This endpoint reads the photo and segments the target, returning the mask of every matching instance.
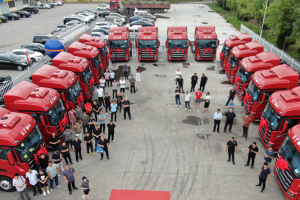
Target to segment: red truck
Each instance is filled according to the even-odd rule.
[[[168,58],[169,62],[171,60],[182,60],[186,61],[188,57],[188,50],[190,45],[190,41],[188,40],[188,36],[187,27],[168,27],[167,34],[167,39],[166,43]]]
[[[129,28],[127,27],[110,27],[109,31],[108,42],[109,53],[110,55],[113,53],[116,61],[129,61],[131,56],[132,56],[132,47],[130,39]]]
[[[215,31],[215,27],[213,26],[197,26],[195,29],[194,42],[193,47],[192,45],[191,50],[195,57],[195,60],[214,60],[216,59],[216,55],[218,44],[219,46],[219,41],[217,35]]]
[[[223,47],[220,54],[220,63],[221,67],[225,70],[230,54],[231,49],[236,46],[245,44],[252,41],[252,37],[246,33],[244,33],[237,36],[230,37],[225,40]]]
[[[40,87],[38,85],[24,81],[22,81],[11,89],[4,96],[5,104],[5,108],[13,112],[17,112],[24,113],[30,115],[35,119],[44,138],[46,144],[49,145],[49,140],[53,132],[63,141],[63,133],[66,126],[68,126],[68,120],[65,108],[59,94],[56,90],[48,88]]]
[[[35,119],[30,116],[26,114],[11,112],[3,108],[0,108],[0,143],[1,155],[0,164],[1,168],[0,173],[0,189],[7,192],[15,191],[15,187],[13,187],[12,182],[15,173],[19,173],[20,175],[25,177],[25,174],[29,168],[37,170],[39,166],[35,159],[35,155],[40,152],[47,153],[45,146],[44,139],[36,123]]]
[[[232,49],[230,53],[229,59],[225,69],[227,78],[231,82],[229,83],[234,83],[237,71],[241,65],[241,62],[243,58],[257,55],[259,53],[264,52],[264,46],[261,44],[255,41],[247,43],[246,44],[237,46]]]
[[[107,57],[108,52],[107,49],[107,44],[105,40],[98,38],[92,36],[87,34],[83,34],[79,39],[79,43],[80,41],[81,43],[95,47],[99,50],[100,56],[102,63],[101,62],[100,66],[105,72],[108,67],[109,63],[109,61]]]
[[[271,52],[263,52],[253,56],[247,57],[243,59],[241,65],[238,70],[235,80],[234,85],[237,96],[242,100],[243,99],[244,89],[248,86],[252,76],[257,71],[269,69],[273,67],[281,64],[280,58],[279,58],[274,54]]]
[[[261,116],[264,109],[271,94],[278,91],[285,90],[290,90],[295,87],[299,86],[299,74],[288,65],[284,64],[272,68],[269,70],[264,70],[255,72],[250,82],[244,101],[244,107],[247,114],[251,116],[253,121],[261,119]]]
[[[136,46],[138,51],[138,60],[141,61],[157,61],[158,59],[158,49],[160,45],[160,41],[158,41],[158,27],[140,27],[138,33],[138,37],[136,42]]]
[[[89,100],[93,94],[94,92],[94,80],[92,72],[87,59],[81,57],[75,56],[74,57],[71,53],[62,52],[55,56],[52,60],[52,65],[62,70],[73,71],[76,75],[81,88],[82,89],[83,97],[85,100]]]
[[[84,102],[81,88],[76,76],[73,72],[64,70],[60,70],[59,68],[49,65],[44,65],[35,72],[32,75],[32,82],[40,87],[52,88],[58,91],[60,94],[65,107],[68,111],[72,108],[76,108],[78,104],[81,108],[84,104]]]

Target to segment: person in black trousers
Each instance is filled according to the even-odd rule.
[[[79,190],[78,189],[75,185],[75,178],[76,178],[77,180],[77,174],[74,168],[69,166],[68,163],[65,167],[65,170],[63,172],[63,176],[68,186],[69,194],[72,195],[72,188],[75,190]],[[76,177],[74,178],[74,175]],[[72,187],[71,186],[72,184]]]
[[[130,102],[127,97],[126,97],[124,101],[123,100],[124,114],[124,120],[126,120],[126,113],[127,111],[130,121],[131,119],[130,106]]]
[[[222,113],[220,113],[220,109],[217,109],[217,111],[214,115],[214,127],[213,132],[215,132],[216,128],[217,125],[217,132],[220,133],[219,131],[219,127],[222,117]]]
[[[198,78],[197,73],[193,73],[195,74],[191,77],[191,88],[190,92],[195,91],[195,87],[198,82]]]
[[[259,187],[260,187],[262,182],[263,186],[261,190],[261,192],[263,192],[265,188],[265,185],[266,181],[269,182],[270,174],[270,168],[268,166],[268,162],[264,162],[264,165],[263,165],[259,174],[259,184],[254,186]]]
[[[120,112],[121,114],[122,106],[123,98],[120,92],[119,92],[116,98],[117,100],[118,109]]]
[[[234,158],[234,152],[237,152],[238,147],[237,142],[236,142],[234,137],[232,137],[231,140],[228,141],[226,147],[226,151],[228,151],[228,162],[230,162],[231,158],[232,155],[232,159],[233,165],[235,165]]]
[[[114,137],[114,130],[116,126],[115,125],[111,119],[110,123],[107,124],[108,130],[108,142],[110,142],[110,138],[112,137],[112,141],[115,142]]]
[[[254,143],[248,147],[248,151],[247,153],[248,157],[247,164],[244,166],[249,166],[250,160],[250,159],[252,160],[251,163],[251,169],[253,168],[255,157],[258,152],[258,148],[256,144],[256,142],[252,142]]]
[[[227,116],[224,128],[224,133],[226,132],[228,124],[229,126],[229,132],[231,133],[232,126],[233,122],[233,120],[236,116],[232,109],[230,109],[230,111],[225,114],[226,118]]]
[[[106,114],[107,116],[108,114],[107,110],[109,110],[109,113],[111,111],[110,107],[111,103],[111,98],[108,94],[107,92],[104,98],[104,103]]]
[[[79,159],[83,160],[82,158],[81,151],[83,148],[81,140],[78,139],[78,136],[75,136],[75,140],[74,138],[72,145],[72,148],[75,153],[76,157],[76,162],[78,162],[78,158],[81,158]]]
[[[130,83],[131,93],[134,91],[135,94],[135,83],[136,81],[133,77],[133,75],[131,75],[131,79],[129,81]]]
[[[100,111],[100,107],[98,103],[96,102],[98,101],[93,101],[92,108],[93,111],[95,116],[95,121],[97,121],[97,116],[98,116]]]
[[[64,141],[62,144],[62,147],[61,152],[63,156],[66,163],[67,165],[68,163],[68,159],[71,165],[72,163],[73,165],[72,160],[70,156],[69,149],[69,145],[68,147]]]
[[[98,146],[102,147],[106,154],[107,158],[108,160],[109,158],[109,154],[108,150],[109,144],[110,144],[108,140],[103,137],[105,136],[101,136],[101,138],[98,142]],[[103,158],[103,153],[101,153],[101,161]]]
[[[91,149],[92,155],[95,155],[93,151],[93,144],[92,142],[94,139],[91,134],[87,133],[86,132],[86,136],[84,138],[84,142],[86,143],[87,153],[88,158],[89,156],[89,149]]]
[[[185,93],[183,89],[184,81],[181,75],[180,76],[180,77],[177,82],[178,84],[178,85],[180,92]]]
[[[88,125],[89,123],[89,132],[91,136],[93,131],[94,130],[96,121],[95,120],[92,115],[89,117]]]
[[[205,86],[208,80],[204,73],[203,72],[200,82],[200,91],[204,92]]]

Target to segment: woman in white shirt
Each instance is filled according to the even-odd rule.
[[[205,111],[207,112],[210,102],[211,97],[209,92],[207,92],[205,98],[205,102],[203,110],[203,114]]]
[[[114,79],[115,75],[116,74],[112,71],[114,70],[111,70],[110,75],[111,86],[112,86],[112,82],[113,84],[115,77]]]

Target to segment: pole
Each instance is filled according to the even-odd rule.
[[[263,21],[261,29],[260,37],[262,37],[263,30],[264,22],[266,14],[267,7],[268,3],[268,0],[267,1],[266,3],[265,1],[266,5],[264,15]]]

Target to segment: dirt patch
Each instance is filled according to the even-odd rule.
[[[215,66],[210,66],[212,67],[207,67],[206,70],[215,70]]]
[[[230,81],[222,81],[221,84],[231,84]]]
[[[196,134],[196,137],[202,140],[205,140],[205,135]]]
[[[209,10],[211,11],[207,11],[210,12],[215,13],[213,12],[215,11]]]
[[[200,22],[203,24],[208,24],[208,22]]]
[[[153,66],[160,67],[162,67],[166,65],[164,64],[153,64]]]
[[[162,75],[156,74],[154,75],[158,77],[164,77],[162,78],[166,77],[166,75]]]
[[[168,17],[160,15],[155,15],[157,19],[158,18],[169,19],[171,17]]]
[[[185,68],[189,68],[190,64],[191,63],[182,63],[184,69]]]

